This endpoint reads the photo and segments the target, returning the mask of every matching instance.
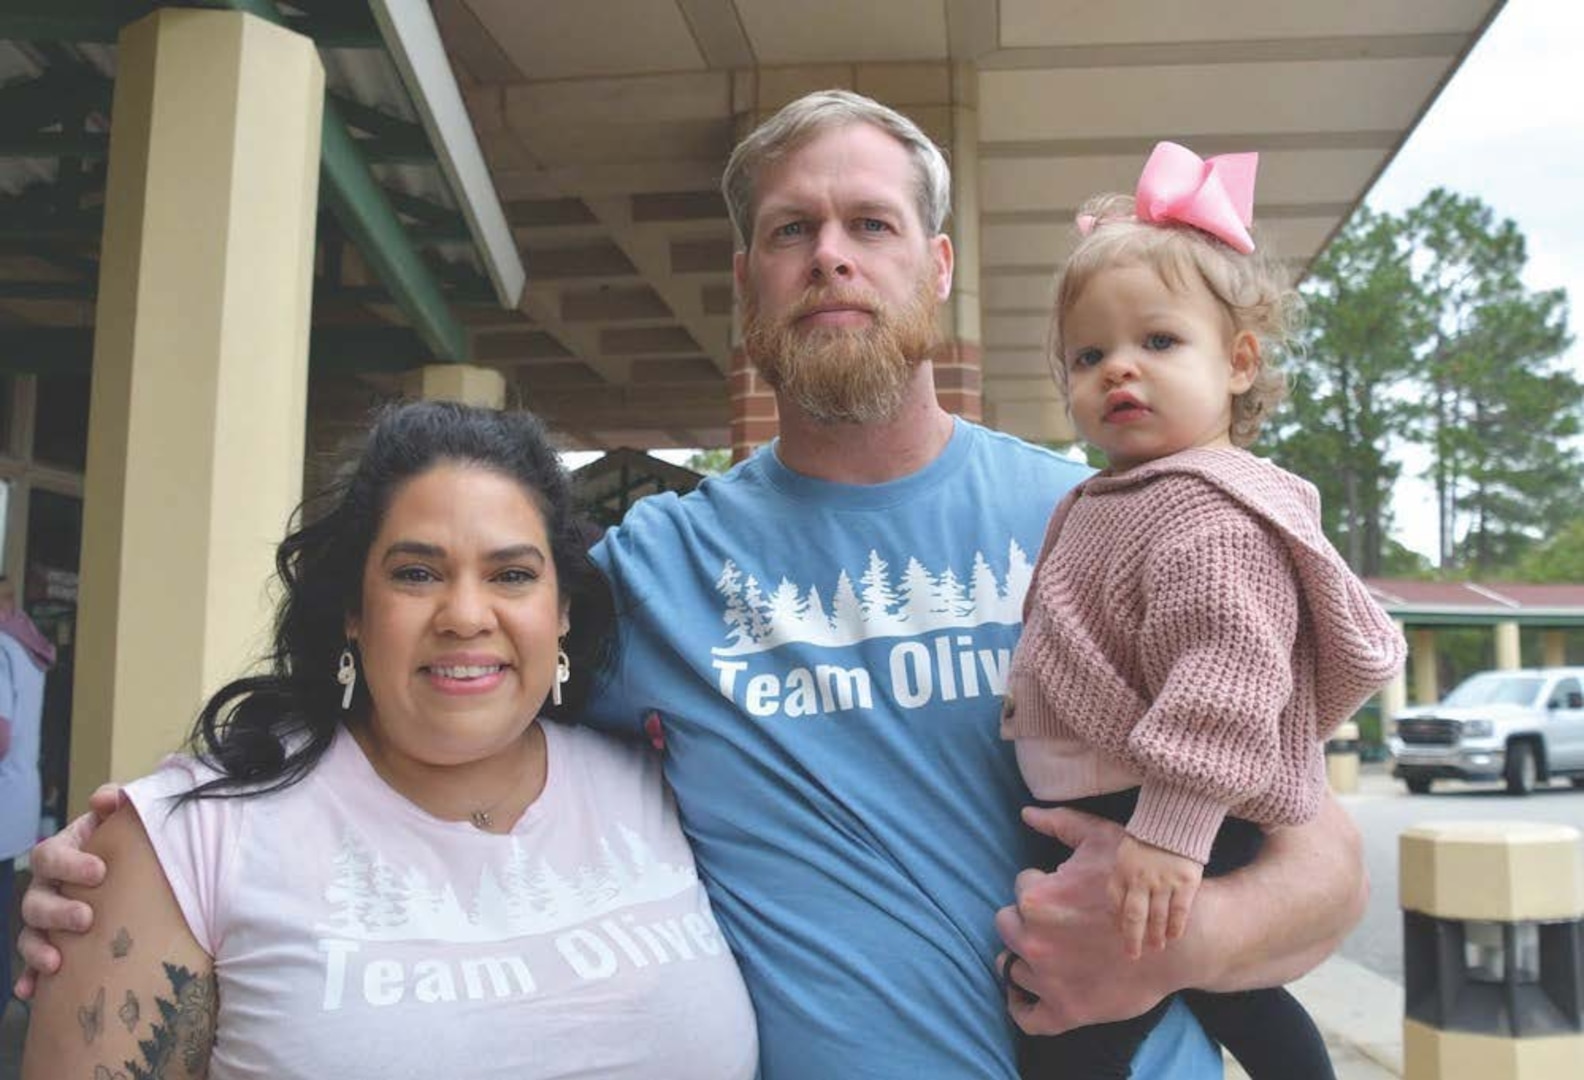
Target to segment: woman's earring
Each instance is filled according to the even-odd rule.
[[[350,709],[357,681],[357,670],[355,658],[349,641],[340,654],[336,676],[336,681],[344,687],[341,703],[341,709],[345,711]]]
[[[562,694],[561,687],[570,677],[570,661],[564,647],[564,638],[562,638],[557,656],[555,678],[552,684],[551,693],[552,703],[557,706],[562,705]]]

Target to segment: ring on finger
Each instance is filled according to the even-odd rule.
[[[1004,990],[1015,991],[1025,1005],[1037,1004],[1040,1000],[1038,996],[1030,991],[1015,980],[1011,971],[1012,965],[1021,958],[1014,952],[1008,950],[1003,956],[1000,966],[1000,977]]]

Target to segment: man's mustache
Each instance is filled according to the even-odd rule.
[[[877,317],[883,316],[885,312],[884,302],[877,296],[867,290],[851,289],[810,288],[788,314],[786,322],[791,323],[820,311],[836,308],[847,308],[863,310]]]

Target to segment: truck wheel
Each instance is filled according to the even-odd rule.
[[[1429,793],[1433,782],[1431,778],[1425,777],[1411,777],[1405,779],[1406,786],[1409,793],[1413,795],[1424,795]]]
[[[1529,795],[1537,783],[1538,773],[1533,747],[1529,743],[1518,742],[1510,745],[1507,756],[1506,785],[1509,794],[1518,795]]]

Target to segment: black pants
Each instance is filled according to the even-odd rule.
[[[1189,990],[1179,995],[1204,1029],[1236,1058],[1253,1080],[1336,1080],[1322,1037],[1302,1005],[1285,989],[1273,988],[1226,994]],[[1053,1037],[1020,1037],[1019,1066],[1023,1080],[1126,1080],[1131,1074],[1131,1061],[1138,1048],[1162,1018],[1174,999],[1169,996],[1143,1015],[1120,1022],[1094,1025]],[[1217,834],[1204,876],[1223,876],[1252,862],[1263,844],[1263,831],[1251,822],[1228,817]],[[1066,806],[1124,824],[1131,818],[1139,794],[1137,789],[1047,805]],[[1073,851],[1052,839],[1050,867],[1061,864]]]

